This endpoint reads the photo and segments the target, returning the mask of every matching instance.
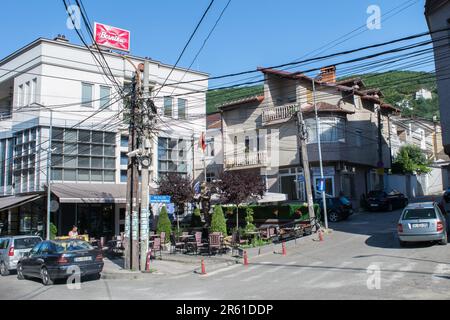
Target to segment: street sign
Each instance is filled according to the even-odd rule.
[[[94,29],[95,35],[95,41],[98,45],[118,50],[129,52],[130,50],[130,31],[122,29],[99,23],[95,22]]]
[[[164,203],[168,204],[171,203],[171,197],[166,195],[150,195],[150,203]]]
[[[321,178],[316,181],[318,182],[317,187],[318,191],[322,192],[325,191],[325,179],[323,179]]]

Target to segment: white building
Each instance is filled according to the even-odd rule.
[[[416,92],[415,95],[415,99],[418,100],[422,99],[425,100],[432,100],[432,92],[426,89],[422,88]]]
[[[155,95],[173,67],[154,60],[131,56],[127,58],[111,51],[102,51],[117,84],[113,83],[94,58],[93,53],[100,59],[98,52],[92,49],[93,54],[85,47],[72,44],[62,35],[52,40],[41,38],[18,50],[0,61],[0,171],[0,196],[9,196],[0,199],[0,233],[27,233],[34,232],[45,223],[45,193],[47,174],[47,151],[50,139],[53,151],[51,160],[52,176],[52,189],[59,206],[54,215],[59,234],[65,234],[73,224],[94,235],[114,235],[123,230],[123,218],[125,214],[126,178],[128,143],[128,125],[124,119],[124,103],[117,89],[128,89],[137,66],[147,60],[150,65],[150,83],[155,104],[158,108],[158,136],[153,139],[153,159],[150,176],[154,184],[162,173],[177,172],[198,180],[203,170],[202,153],[196,148],[199,135],[206,131],[205,116],[205,94],[208,84],[208,74],[176,67],[159,94]],[[50,119],[52,115],[53,134],[49,140]],[[180,81],[187,82],[192,80],[197,82],[171,85]]]

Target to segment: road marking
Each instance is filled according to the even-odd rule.
[[[339,266],[335,267],[324,267],[322,268],[327,268],[318,275],[318,276],[311,278],[307,281],[303,283],[307,285],[317,284],[317,282],[329,276],[334,271],[343,271],[339,269],[341,269],[346,267],[347,266],[352,264],[352,262],[348,261],[340,264]]]
[[[252,265],[254,266],[245,267],[247,268],[243,267],[241,268],[245,268],[244,270],[237,272],[231,274],[226,276],[222,277],[222,279],[228,279],[233,278],[238,276],[260,268],[262,267],[259,265]]]
[[[275,272],[288,266],[296,264],[296,263],[297,262],[293,261],[288,263],[287,264],[282,266],[278,266],[272,269],[268,269],[259,273],[255,275],[242,280],[244,282],[255,280],[262,277],[266,274]],[[263,264],[267,265],[272,264],[269,262],[263,262],[265,263],[260,263]],[[267,266],[265,267],[269,267],[271,266]]]
[[[397,281],[404,277],[408,271],[412,271],[417,264],[418,263],[412,262],[406,265],[400,264],[394,264],[388,267],[389,270],[381,270],[383,273],[383,271],[391,273],[394,273],[391,277],[387,278],[387,282],[392,282]],[[397,271],[391,271],[393,270],[399,270]],[[397,268],[400,267],[399,269]],[[382,278],[383,280],[383,275]]]
[[[434,283],[440,282],[442,280],[447,277],[448,279],[450,276],[450,265],[441,263],[436,266],[433,274],[432,275],[432,279]]]
[[[240,264],[237,264],[233,265],[220,269],[210,272],[205,275],[206,277],[209,276],[215,275],[221,273],[235,269],[243,266]]]
[[[299,270],[293,272],[292,275],[298,275],[308,270],[310,270],[314,268],[323,264],[323,262],[314,262],[308,265],[309,266],[302,267],[301,266]]]

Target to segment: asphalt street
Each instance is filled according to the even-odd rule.
[[[289,248],[286,257],[277,252],[250,259],[248,266],[237,264],[203,275],[191,273],[178,275],[149,275],[147,279],[129,280],[102,280],[82,282],[80,289],[69,289],[65,283],[45,287],[37,280],[18,281],[15,275],[0,278],[0,299],[183,299],[203,300],[208,299],[450,299],[450,259],[448,254],[450,247],[427,243],[411,245],[406,248],[400,248],[396,234],[396,225],[401,211],[355,214],[347,221],[331,224],[332,233],[325,235],[325,241],[321,242],[314,237],[301,239],[295,248]]]

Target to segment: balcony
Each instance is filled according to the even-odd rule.
[[[288,105],[267,107],[263,109],[262,114],[262,124],[265,125],[274,124],[283,122],[288,121],[291,117],[295,115],[298,110],[298,104],[286,104]]]
[[[0,111],[0,121],[8,119],[11,119],[12,117],[12,113],[9,111]]]
[[[225,169],[229,170],[254,168],[266,166],[267,162],[267,151],[260,151],[256,152],[251,152],[238,155],[225,158]]]

